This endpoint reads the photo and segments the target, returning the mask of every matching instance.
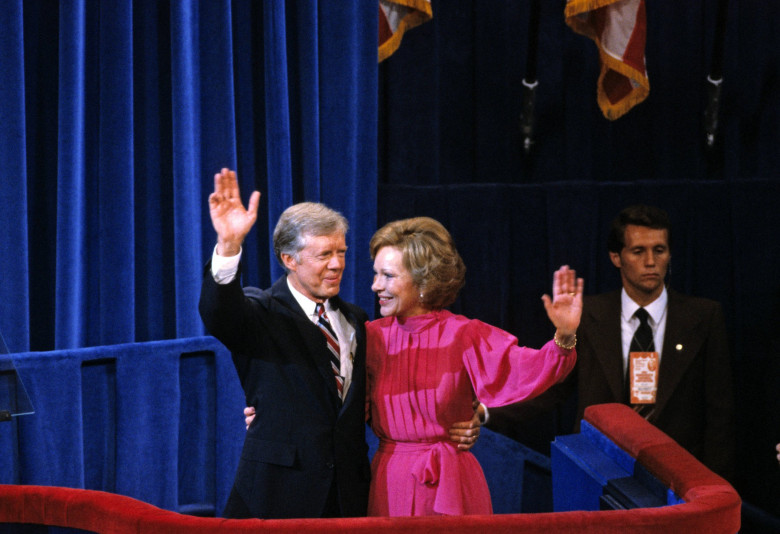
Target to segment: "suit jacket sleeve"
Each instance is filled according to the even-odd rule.
[[[237,358],[237,355],[244,355],[251,352],[253,347],[259,345],[246,333],[253,330],[247,327],[250,318],[261,312],[260,306],[246,299],[240,281],[240,270],[229,284],[218,284],[214,281],[211,271],[210,261],[204,269],[199,308],[200,314],[208,333],[221,341],[232,353],[238,374],[243,384],[248,362],[245,358]],[[254,322],[255,331],[263,322]]]
[[[531,399],[499,407],[489,407],[489,418],[486,428],[502,434],[518,441],[525,441],[531,439],[539,431],[537,427],[545,420],[550,420],[557,409],[565,404],[572,396],[576,390],[577,378],[577,365],[573,369],[561,383],[552,386],[539,395]],[[564,429],[556,428],[553,433],[559,433]],[[568,427],[565,431],[569,431]]]

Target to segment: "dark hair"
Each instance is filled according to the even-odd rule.
[[[288,254],[294,257],[296,261],[300,261],[298,254],[306,245],[307,238],[338,233],[346,234],[348,230],[348,222],[342,214],[320,203],[304,202],[289,206],[281,215],[274,230],[273,237],[274,253],[280,264],[287,270],[281,257],[282,254]]]
[[[388,246],[398,248],[402,253],[403,266],[411,273],[413,283],[422,293],[421,303],[428,309],[436,310],[441,309],[453,303],[464,284],[466,268],[455,246],[454,241],[444,226],[434,219],[427,217],[418,217],[391,222],[379,229],[370,240],[370,253],[373,260],[381,248]]]
[[[609,252],[620,253],[625,245],[625,234],[626,226],[631,225],[640,226],[667,231],[667,243],[671,251],[672,237],[671,224],[667,213],[663,210],[654,206],[638,205],[634,205],[626,208],[621,211],[613,221],[607,241],[607,247]]]

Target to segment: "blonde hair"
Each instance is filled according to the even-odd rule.
[[[414,284],[421,292],[421,304],[430,309],[441,309],[453,303],[464,284],[466,268],[450,234],[443,225],[434,219],[427,217],[418,217],[390,222],[376,232],[370,242],[370,253],[373,260],[381,248],[388,246],[398,248],[402,253],[403,266],[410,272]]]

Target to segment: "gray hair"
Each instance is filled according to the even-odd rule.
[[[273,242],[275,255],[280,264],[285,267],[280,255],[285,254],[293,256],[299,262],[298,254],[306,245],[307,237],[329,235],[335,233],[347,234],[348,228],[348,222],[342,214],[320,203],[302,202],[291,206],[282,213],[273,232]]]

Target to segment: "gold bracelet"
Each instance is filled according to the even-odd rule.
[[[569,350],[573,349],[576,345],[577,338],[575,333],[573,341],[570,344],[566,345],[560,342],[558,338],[557,331],[554,335],[554,341],[557,346],[565,350]]]

